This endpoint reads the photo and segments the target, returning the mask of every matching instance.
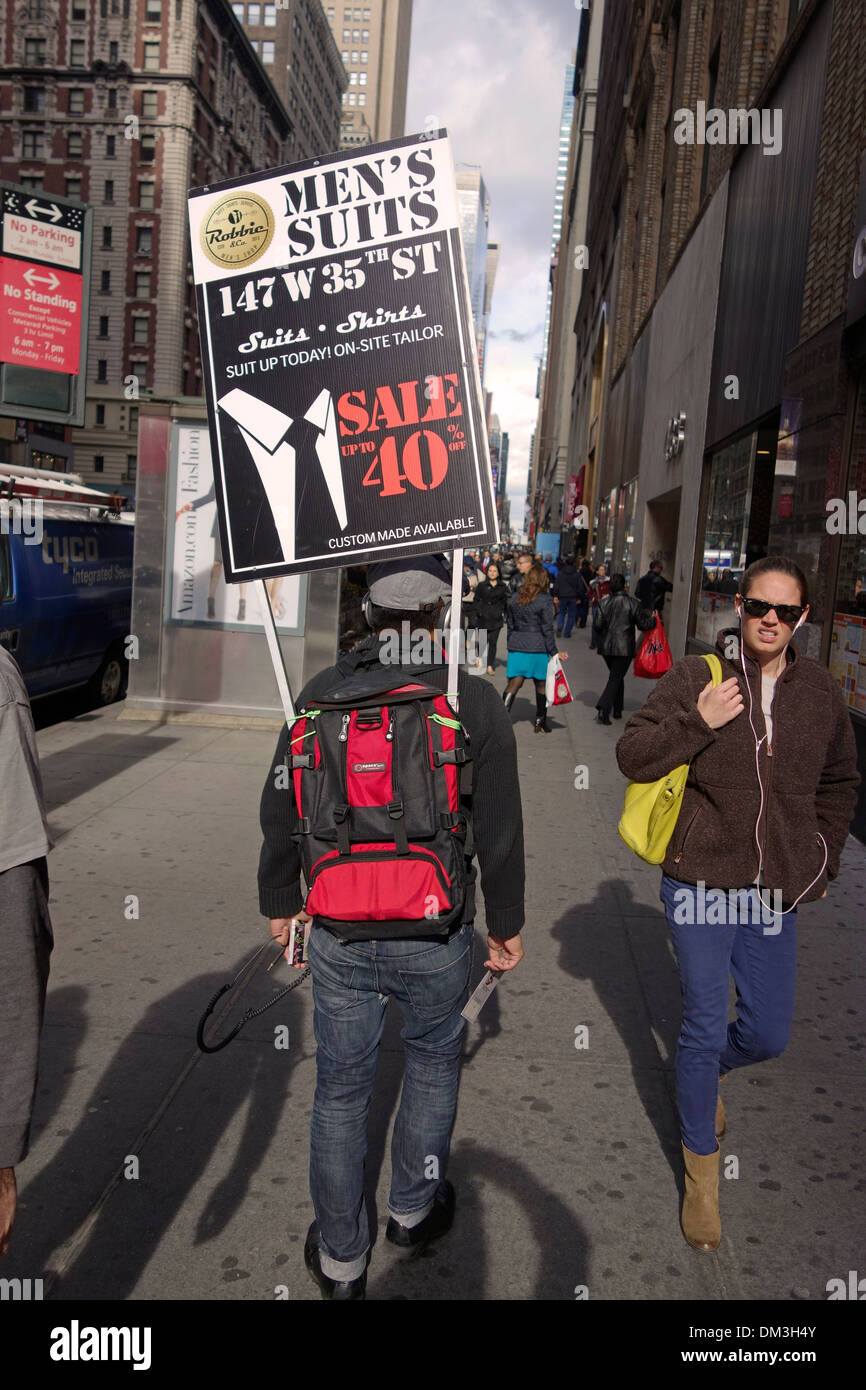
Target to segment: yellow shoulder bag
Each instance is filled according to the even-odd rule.
[[[619,834],[631,850],[648,863],[656,865],[663,863],[674,830],[682,802],[689,769],[689,762],[677,767],[670,773],[652,782],[631,781],[626,790],[623,811],[618,826]],[[722,667],[716,654],[703,654],[711,670],[713,687],[722,683]]]

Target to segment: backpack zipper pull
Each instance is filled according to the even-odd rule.
[[[393,709],[389,713],[389,720],[388,729],[386,733],[386,741],[393,741],[394,737],[394,733],[395,713]]]
[[[348,731],[351,715],[347,713],[342,716],[342,728],[339,737],[339,741],[346,743],[348,740]]]

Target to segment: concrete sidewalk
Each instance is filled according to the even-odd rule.
[[[730,1079],[723,1156],[736,1156],[740,1176],[722,1183],[723,1242],[716,1256],[691,1251],[678,1227],[679,1140],[672,1069],[679,1019],[678,979],[658,896],[659,874],[631,856],[615,832],[624,787],[613,757],[619,729],[595,725],[592,707],[607,673],[579,630],[568,644],[574,704],[553,714],[551,736],[533,735],[534,700],[522,692],[513,710],[521,769],[528,869],[526,961],[499,987],[468,1035],[450,1174],[459,1194],[455,1229],[413,1265],[400,1265],[384,1240],[389,1134],[401,1082],[400,1016],[388,1021],[370,1127],[371,1226],[380,1225],[367,1283],[370,1299],[574,1299],[583,1286],[591,1299],[825,1299],[827,1282],[863,1265],[864,912],[866,849],[849,839],[842,875],[826,900],[802,911],[798,1006],[792,1042],[785,1056]],[[43,730],[39,743],[56,847],[49,860],[55,942],[32,1153],[19,1170],[21,1209],[4,1277],[50,1275],[55,1299],[272,1299],[282,1286],[293,1300],[320,1297],[303,1267],[302,1245],[312,1214],[307,1185],[308,1135],[315,1071],[309,982],[251,1025],[224,1053],[202,1057],[194,1046],[197,1019],[213,993],[268,935],[256,899],[259,794],[276,745],[276,732],[133,721],[119,706]],[[255,975],[241,1005],[262,1002],[291,978],[282,964],[269,976]],[[628,678],[626,716],[643,702],[648,686]],[[275,1027],[288,1025],[290,1048],[275,1048]],[[139,898],[139,920],[127,920],[124,903]],[[577,766],[588,769],[588,789],[574,787]],[[588,1027],[588,1048],[574,1046],[579,1027]]]

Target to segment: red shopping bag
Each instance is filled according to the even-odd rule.
[[[671,651],[661,618],[657,617],[655,627],[646,633],[636,654],[633,671],[636,677],[655,679],[666,673],[673,666],[673,661]]]
[[[546,683],[546,697],[548,705],[561,705],[572,702],[573,698],[558,655],[550,658]]]

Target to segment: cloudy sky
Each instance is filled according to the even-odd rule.
[[[430,114],[449,130],[456,165],[480,165],[491,204],[491,239],[502,244],[492,304],[485,387],[493,392],[493,408],[510,437],[508,480],[513,525],[522,526],[529,444],[537,416],[536,379],[543,334],[564,73],[577,39],[578,13],[573,0],[414,0],[406,132],[422,131]]]

